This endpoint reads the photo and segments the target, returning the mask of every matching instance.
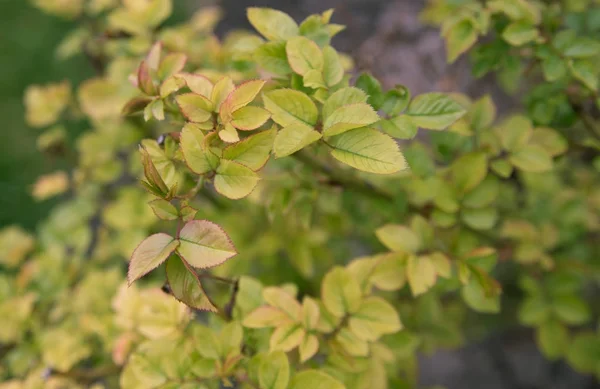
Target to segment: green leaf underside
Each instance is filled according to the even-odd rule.
[[[192,308],[200,310],[215,312],[217,311],[216,307],[211,303],[203,289],[200,280],[193,270],[180,258],[176,256],[171,256],[166,262],[166,273],[168,282],[172,293],[175,298],[181,302]]]
[[[218,225],[206,220],[194,220],[187,223],[182,229],[179,236],[180,244],[177,250],[182,259],[195,268],[210,268],[218,265],[237,254],[235,247],[225,232]]]
[[[131,258],[127,277],[130,284],[157,267],[168,258],[171,253],[177,249],[180,243],[175,239],[167,234],[163,233],[157,233],[143,240],[134,251]]]
[[[403,170],[406,166],[406,162],[396,143],[392,138],[373,129],[369,128],[362,128],[352,130],[328,139],[328,143],[333,147],[332,156],[338,160],[357,169],[372,173],[385,174],[390,174]]]

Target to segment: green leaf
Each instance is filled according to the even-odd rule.
[[[394,88],[386,92],[384,96],[384,101],[381,110],[390,116],[394,116],[398,115],[407,108],[410,102],[411,96],[410,90],[406,87],[401,85],[396,85]]]
[[[224,262],[237,254],[236,250],[228,235],[218,225],[206,220],[193,220],[185,224],[180,233],[179,238],[180,244],[176,251],[187,263],[196,268],[208,268],[216,266]]]
[[[213,108],[212,102],[205,97],[201,95],[190,93],[176,96],[176,100],[184,116],[191,122],[201,123],[211,119],[212,115],[211,113]]]
[[[539,35],[537,28],[529,22],[521,20],[522,21],[516,21],[508,25],[504,30],[502,34],[503,39],[509,43],[514,46],[521,46],[537,39]]]
[[[209,150],[205,143],[205,137],[202,131],[192,124],[188,124],[181,130],[180,144],[185,160],[189,168],[196,174],[203,174],[215,170],[219,163],[219,158]]]
[[[475,131],[480,131],[487,128],[492,125],[496,116],[496,107],[493,101],[489,95],[486,95],[481,98],[472,104],[470,108],[468,113],[470,120],[472,126]]]
[[[201,95],[207,98],[212,100],[211,98],[213,91],[214,85],[209,79],[204,76],[197,74],[183,73],[176,76],[182,78],[193,93]]]
[[[568,45],[562,49],[563,54],[568,57],[576,58],[580,58],[593,57],[600,54],[600,43],[598,40],[585,36],[581,36],[583,37],[578,37],[568,43]]]
[[[445,32],[445,38],[447,51],[448,61],[450,63],[454,62],[458,57],[470,48],[476,43],[478,36],[478,32],[470,19],[465,19],[455,24]]]
[[[479,281],[473,280],[462,288],[461,293],[462,297],[469,307],[479,312],[488,313],[498,313],[500,310],[500,302],[499,295],[488,295]]]
[[[542,297],[527,297],[522,303],[519,309],[518,316],[521,323],[528,326],[539,326],[546,322],[550,316],[551,312],[551,307]]]
[[[298,25],[290,16],[280,11],[267,8],[251,7],[247,11],[247,17],[254,28],[262,35],[266,38],[273,41],[281,40],[285,40],[298,35]]]
[[[290,370],[288,358],[283,351],[275,351],[263,357],[260,364],[259,371],[259,383],[260,389],[286,389],[289,382]]]
[[[345,105],[332,112],[324,121],[323,134],[326,136],[334,136],[356,128],[367,126],[376,122],[379,121],[379,115],[375,112],[371,106],[365,103],[355,103],[353,104]]]
[[[302,79],[303,81],[303,85],[308,88],[317,89],[326,88],[325,82],[323,78],[322,72],[319,70],[311,69],[305,73]]]
[[[363,171],[380,174],[390,174],[403,170],[406,166],[406,162],[395,141],[390,137],[370,128],[359,128],[344,133],[331,138],[327,141],[333,149],[332,156],[341,162]]]
[[[407,277],[413,296],[417,296],[424,293],[436,284],[437,272],[434,263],[428,255],[422,256],[411,255],[408,260],[407,265]]]
[[[509,160],[512,165],[521,170],[528,172],[539,173],[548,171],[552,169],[553,165],[552,159],[548,153],[540,146],[536,145],[527,145],[509,156]]]
[[[460,215],[463,222],[468,226],[476,230],[487,230],[492,228],[496,223],[498,219],[498,212],[497,208],[488,207],[490,208],[478,208],[474,209],[468,208],[463,208]]]
[[[187,55],[180,53],[170,53],[164,57],[159,66],[157,74],[160,80],[165,80],[170,77],[181,71],[184,67],[187,61]]]
[[[298,74],[303,75],[312,70],[322,71],[324,64],[323,53],[317,44],[313,41],[305,37],[299,36],[288,39],[286,46],[286,50],[288,61],[293,71]]]
[[[323,49],[323,58],[324,62],[323,71],[323,78],[327,86],[331,87],[339,83],[343,79],[344,73],[344,69],[338,54],[337,51],[330,46],[325,46]]]
[[[302,326],[297,323],[287,323],[276,328],[271,337],[269,343],[270,350],[271,352],[279,350],[286,352],[290,351],[298,346],[306,335],[306,333]]]
[[[172,237],[164,233],[158,233],[148,237],[141,242],[134,251],[130,260],[127,278],[130,285],[136,280],[140,278],[163,263],[180,244],[180,242]]]
[[[322,112],[323,117],[326,118],[330,116],[337,109],[347,105],[354,104],[363,103],[367,102],[368,96],[360,89],[353,87],[346,87],[338,90],[329,96],[323,105]]]
[[[413,122],[410,116],[406,115],[401,115],[395,117],[391,119],[384,119],[379,122],[383,131],[395,138],[402,139],[412,139],[417,135],[418,128]]]
[[[309,369],[310,370],[305,370],[295,375],[291,381],[289,389],[346,389],[345,385],[336,379],[321,371]]]
[[[323,303],[328,311],[336,317],[342,317],[346,314],[355,312],[359,309],[361,302],[361,293],[359,284],[346,269],[340,267],[336,267],[327,273],[323,279],[321,292],[321,296]]]
[[[404,254],[398,253],[383,254],[371,275],[371,281],[376,288],[386,291],[392,291],[401,289],[406,284],[406,270],[407,258]]]
[[[500,184],[498,179],[494,175],[489,175],[482,181],[483,182],[464,196],[462,203],[463,206],[470,208],[480,208],[488,206],[497,198],[500,190]]]
[[[220,345],[220,358],[223,360],[237,356],[241,353],[241,349],[244,335],[243,328],[238,321],[231,321],[224,325],[221,329],[218,336]]]
[[[436,130],[440,130],[449,126],[464,115],[466,111],[460,104],[447,95],[440,93],[427,93],[418,96],[411,102],[406,112],[411,118],[413,123],[418,126],[427,129]]]
[[[393,251],[397,251],[411,253],[417,253],[422,246],[421,238],[406,226],[393,224],[389,224],[376,229],[376,236],[386,247]]]
[[[482,152],[472,152],[463,155],[460,157],[452,164],[451,169],[454,184],[457,190],[462,193],[466,193],[472,190],[476,187],[483,181],[487,174],[488,168],[487,156]]]
[[[573,325],[580,325],[585,323],[590,320],[591,316],[590,308],[582,299],[575,295],[566,295],[564,296],[559,296],[554,299],[552,303],[552,309],[558,318],[566,323]]]
[[[166,262],[166,273],[168,282],[172,293],[175,298],[190,307],[196,309],[205,311],[216,312],[217,310],[210,301],[203,289],[199,279],[195,272],[183,260],[176,256],[171,256]]]
[[[278,327],[291,322],[291,320],[288,314],[280,309],[275,307],[265,305],[257,308],[251,312],[244,318],[243,323],[244,327],[253,328]]]
[[[378,80],[371,75],[367,73],[363,73],[356,79],[356,87],[364,91],[368,96],[368,104],[372,106],[376,110],[380,109],[384,101],[384,95],[382,91],[382,88]]]
[[[564,77],[567,73],[568,68],[564,60],[560,56],[552,54],[542,59],[542,69],[544,76],[547,81],[552,82],[559,80]]]
[[[540,127],[534,130],[530,141],[532,144],[536,144],[542,147],[550,156],[554,157],[560,155],[564,153],[568,150],[568,142],[559,132],[550,128]]]
[[[578,60],[574,60],[570,63],[570,67],[572,75],[577,79],[582,82],[585,86],[593,91],[598,91],[598,79],[596,66],[590,60],[580,59]]]
[[[318,115],[318,111],[316,106],[312,100],[304,93],[290,89],[279,89],[274,91],[268,92],[263,94],[263,101],[266,109],[271,112],[273,120],[278,124],[284,127],[296,123],[303,123],[313,127],[317,123]]]
[[[217,81],[212,89],[210,100],[213,105],[213,110],[216,112],[220,112],[221,107],[230,94],[235,90],[235,86],[231,78],[226,76],[227,77],[223,77]]]
[[[239,199],[247,196],[254,190],[259,180],[258,175],[251,169],[239,163],[223,159],[216,171],[216,175],[214,179],[214,185],[217,192],[231,199]]]
[[[368,356],[369,352],[369,344],[368,342],[358,338],[353,332],[346,328],[342,328],[335,337],[336,346],[342,348],[341,352],[350,356],[357,357],[364,357]]]
[[[385,334],[391,334],[400,331],[402,327],[398,314],[392,305],[390,305],[384,298],[372,296],[363,300],[358,311],[352,314],[349,321],[349,329],[359,338],[368,341],[375,341]]]
[[[223,151],[223,158],[243,165],[255,171],[259,170],[266,164],[269,159],[275,138],[276,131],[274,128],[269,130],[263,131],[246,138],[239,142],[227,146]]]
[[[271,73],[281,76],[285,76],[291,73],[292,71],[287,59],[287,55],[285,47],[286,46],[285,42],[269,42],[260,46],[259,48],[255,50],[253,58],[260,67]]]
[[[600,338],[597,334],[585,332],[578,334],[574,339],[569,348],[567,355],[567,360],[577,371],[585,373],[596,373],[600,359]]]
[[[307,125],[300,123],[296,123],[285,127],[278,132],[275,139],[274,147],[274,151],[276,158],[284,157],[292,154],[322,138],[322,134]]]
[[[269,119],[271,115],[268,111],[263,108],[254,106],[247,106],[243,107],[232,113],[232,119],[231,124],[236,128],[240,130],[252,130],[257,128],[263,125]]]
[[[533,130],[532,124],[529,118],[521,115],[514,115],[502,122],[502,124],[497,129],[498,134],[503,148],[509,151],[515,151],[524,147],[528,142],[531,137]]]
[[[177,209],[169,202],[165,200],[161,199],[157,199],[150,202],[149,204],[157,217],[163,220],[167,220],[169,221],[176,220],[179,216]]]
[[[507,178],[511,175],[513,171],[513,167],[512,166],[507,160],[503,159],[497,159],[490,162],[490,168],[501,177],[503,178]]]
[[[545,357],[551,360],[556,360],[565,354],[569,345],[569,335],[567,329],[562,324],[555,320],[552,320],[545,323],[536,330],[536,339],[537,343]]]

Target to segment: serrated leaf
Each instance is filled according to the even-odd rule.
[[[298,346],[306,335],[305,330],[297,323],[290,323],[277,327],[271,336],[269,343],[270,348],[270,352],[280,350],[286,352],[290,351]]]
[[[176,96],[176,100],[184,116],[191,122],[201,123],[211,119],[213,106],[210,100],[203,96],[197,94],[189,93]]]
[[[286,389],[289,382],[290,368],[288,358],[284,352],[280,351],[275,351],[263,357],[259,367],[259,381],[260,389]]]
[[[285,42],[268,42],[256,49],[253,55],[254,60],[256,61],[258,65],[267,71],[280,76],[285,76],[291,73],[292,71],[287,59],[287,55],[285,47],[286,46]]]
[[[318,117],[318,111],[314,102],[305,94],[299,91],[288,89],[280,89],[262,94],[265,107],[272,115],[272,119],[278,124],[284,127],[298,122],[306,124],[312,127],[316,124]]]
[[[411,255],[408,260],[407,265],[407,277],[413,296],[416,296],[424,293],[434,286],[437,278],[437,274],[435,266],[430,257],[426,255],[418,257],[414,255]]]
[[[317,370],[305,370],[293,376],[289,389],[346,389],[345,385],[336,379],[321,371]]]
[[[285,40],[298,35],[298,25],[290,16],[280,11],[268,8],[250,7],[247,11],[247,15],[248,19],[254,28],[262,35],[266,38],[273,41],[281,40]]]
[[[317,44],[308,38],[301,36],[297,36],[289,39],[286,44],[286,51],[289,64],[293,71],[298,74],[303,75],[312,70],[322,71],[324,64],[323,53]]]
[[[208,99],[211,99],[212,94],[214,86],[210,80],[204,76],[197,74],[183,73],[176,76],[184,80],[186,84],[191,91],[196,94],[202,95]]]
[[[536,145],[528,145],[509,155],[509,160],[512,165],[521,170],[534,173],[545,172],[551,170],[553,166],[552,159],[548,153],[540,146]]]
[[[418,235],[406,226],[394,224],[388,224],[381,227],[376,230],[376,236],[389,250],[411,253],[417,253],[422,246],[422,242]]]
[[[344,69],[338,54],[337,51],[330,46],[323,47],[323,57],[324,61],[323,72],[323,78],[327,86],[331,87],[339,83],[342,79],[344,75]]]
[[[418,96],[412,100],[405,114],[410,116],[413,123],[422,128],[434,130],[441,130],[449,126],[465,114],[466,110],[461,105],[446,94],[438,93],[426,93]]]
[[[384,96],[384,100],[381,109],[385,113],[390,116],[394,116],[398,115],[407,108],[409,104],[411,99],[411,95],[410,91],[407,87],[400,85],[396,85],[394,88],[386,92]]]
[[[312,329],[316,328],[320,317],[320,310],[317,302],[313,299],[307,296],[305,296],[303,300],[302,307],[302,321],[304,328],[308,329]]]
[[[205,145],[205,137],[202,131],[193,125],[188,124],[182,129],[180,139],[180,144],[186,163],[193,172],[197,174],[204,174],[213,170],[216,169],[219,163],[219,158],[209,150]]]
[[[216,175],[214,178],[214,185],[217,192],[231,199],[239,199],[247,196],[254,190],[259,180],[258,175],[251,169],[239,163],[223,159],[216,171]]]
[[[238,110],[252,102],[265,84],[265,80],[251,80],[243,83],[230,92],[225,101],[224,105],[221,106],[220,111],[221,117],[228,117]]]
[[[223,158],[227,160],[233,161],[243,165],[255,171],[259,170],[265,165],[269,158],[273,145],[276,133],[276,129],[271,129],[269,130],[263,131],[246,138],[239,142],[227,146],[223,151]]]
[[[222,104],[230,94],[235,88],[233,81],[230,77],[223,77],[215,83],[211,93],[210,99],[213,105],[214,111],[219,112]]]
[[[377,79],[371,75],[367,73],[363,73],[356,79],[356,87],[364,91],[368,97],[368,104],[372,106],[376,110],[380,109],[384,101],[384,96],[381,85]]]
[[[329,96],[325,102],[322,109],[322,114],[324,118],[329,117],[337,109],[347,105],[361,103],[366,103],[368,98],[364,91],[358,88],[354,87],[347,87],[338,90]]]
[[[182,53],[170,53],[163,58],[159,66],[157,73],[159,80],[165,80],[170,77],[183,70],[187,60],[187,56]]]
[[[338,318],[343,316],[348,313],[356,312],[360,306],[361,302],[361,291],[358,283],[345,268],[337,267],[327,273],[323,279],[321,292],[321,296],[323,303],[329,312]]]
[[[371,106],[365,103],[356,103],[343,106],[332,112],[329,116],[325,118],[323,134],[326,136],[334,136],[356,128],[367,126],[376,122],[380,119],[378,114],[373,109]]]
[[[358,311],[352,314],[349,321],[349,329],[359,338],[368,341],[375,341],[385,334],[391,334],[400,331],[402,327],[398,314],[392,305],[391,305],[384,299],[380,297],[372,296],[363,300]]]
[[[390,119],[385,119],[380,121],[379,124],[384,132],[391,136],[395,138],[402,139],[412,139],[417,135],[418,128],[413,122],[410,116],[405,115],[401,115]]]
[[[322,138],[322,134],[307,125],[300,123],[294,123],[283,128],[277,132],[274,144],[274,151],[276,158],[284,157],[292,154]]]
[[[268,111],[263,108],[254,106],[245,106],[232,113],[231,118],[232,116],[231,124],[236,128],[240,130],[253,130],[263,125],[269,119],[271,115]]]
[[[212,304],[203,289],[199,279],[195,273],[183,260],[176,256],[171,256],[166,262],[166,273],[168,282],[172,293],[175,298],[190,307],[195,309],[213,312],[217,311],[216,307]]]
[[[179,215],[177,209],[169,202],[163,199],[157,199],[150,202],[149,204],[157,217],[163,220],[168,220],[172,221],[177,219]]]
[[[390,137],[370,128],[361,128],[348,131],[340,135],[331,138],[327,141],[333,149],[332,156],[341,162],[363,171],[380,174],[390,174],[403,170],[406,166],[406,162],[395,141]]]
[[[148,237],[141,242],[134,251],[130,260],[127,278],[129,285],[163,263],[180,244],[180,242],[167,234],[163,233],[158,233]]]
[[[179,237],[180,244],[177,250],[178,254],[190,265],[197,268],[208,268],[216,266],[224,262],[237,254],[236,250],[228,235],[218,225],[206,220],[194,220],[189,222],[181,229]]]

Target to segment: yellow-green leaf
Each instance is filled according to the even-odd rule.
[[[317,370],[305,370],[293,376],[289,389],[346,389],[345,385],[336,379],[321,371]]]
[[[299,91],[288,89],[279,89],[274,91],[268,92],[263,94],[263,99],[265,107],[272,114],[272,118],[275,122],[284,127],[298,122],[306,124],[312,127],[316,124],[318,117],[318,110],[313,101],[305,94]]]
[[[408,260],[407,265],[407,277],[413,295],[416,296],[424,293],[434,286],[436,282],[437,274],[435,266],[430,257],[426,255],[420,256],[411,255]]]
[[[346,314],[356,312],[360,306],[361,302],[361,291],[358,283],[345,268],[337,267],[327,273],[323,279],[321,293],[323,303],[330,313],[337,317],[342,317]]]
[[[254,28],[262,35],[266,38],[273,41],[281,40],[285,40],[298,35],[298,25],[290,16],[280,11],[268,8],[250,7],[247,11],[247,17]]]
[[[536,173],[545,172],[551,170],[553,166],[552,159],[548,153],[540,146],[536,145],[527,145],[509,156],[510,163],[517,168],[524,171]]]
[[[259,170],[265,165],[269,158],[273,145],[276,133],[276,129],[271,129],[269,130],[260,132],[256,134],[246,138],[239,142],[227,146],[223,151],[223,158],[232,161],[239,163],[255,171]]]
[[[473,152],[464,154],[456,160],[454,162],[451,167],[451,170],[455,187],[461,193],[469,192],[479,185],[487,175],[488,165],[486,154],[482,152]]]
[[[376,236],[386,247],[393,251],[398,251],[410,253],[414,253],[418,252],[422,245],[421,238],[406,226],[393,224],[388,224],[376,230]]]
[[[258,376],[259,380],[260,389],[286,389],[288,385],[289,381],[290,370],[288,358],[283,351],[275,351],[263,357],[260,363]]]
[[[269,344],[271,352],[279,350],[286,352],[290,351],[298,346],[302,341],[306,334],[306,331],[297,323],[290,323],[277,327],[271,336]]]
[[[259,180],[258,175],[251,169],[239,163],[223,159],[217,169],[215,178],[214,179],[214,185],[217,192],[231,199],[239,199],[247,196],[254,190]]]
[[[278,131],[274,143],[274,151],[276,158],[284,157],[292,154],[322,138],[322,134],[305,124],[298,122],[287,126]]]
[[[317,353],[319,346],[319,341],[316,335],[309,335],[307,334],[302,341],[299,346],[300,362],[304,363]]]
[[[149,204],[157,217],[163,220],[176,220],[178,217],[178,212],[176,208],[169,202],[163,199],[157,199],[150,202]]]
[[[183,114],[189,121],[194,122],[201,123],[211,119],[211,113],[213,106],[211,102],[205,97],[198,94],[189,93],[187,94],[183,94],[176,97],[177,102]]]
[[[232,113],[232,117],[231,124],[236,128],[240,130],[252,130],[257,128],[261,126],[269,119],[271,115],[268,111],[263,108],[254,106],[245,106]]]
[[[530,23],[526,21],[521,20],[513,22],[506,27],[502,33],[502,38],[509,43],[514,46],[521,46],[525,44],[535,40],[540,35],[536,27]]]
[[[372,296],[363,300],[358,311],[352,314],[349,321],[349,329],[359,338],[368,341],[375,341],[385,334],[391,334],[400,331],[402,327],[398,314],[392,305],[391,305],[384,299],[380,297]]]
[[[202,131],[192,124],[187,124],[181,132],[180,143],[185,160],[190,169],[197,174],[203,174],[212,171],[217,168],[220,159],[205,146],[205,137]]]
[[[180,245],[177,250],[180,256],[190,265],[197,268],[208,268],[216,266],[224,262],[237,254],[236,250],[228,235],[218,225],[206,220],[193,220],[185,224],[179,235]]]
[[[331,136],[343,133],[349,130],[369,125],[379,121],[379,115],[375,112],[371,106],[365,103],[356,103],[343,106],[335,110],[329,116],[325,118],[323,134],[326,136]]]
[[[311,70],[321,71],[324,65],[323,54],[320,48],[314,41],[302,36],[299,36],[288,39],[286,46],[286,51],[289,63],[293,71],[301,75],[304,75]]]
[[[418,96],[412,100],[405,114],[410,116],[413,123],[418,126],[426,129],[437,130],[441,130],[451,125],[465,114],[467,110],[456,101],[446,94],[440,93],[426,93]]]
[[[368,98],[364,91],[358,88],[354,87],[347,87],[338,90],[329,96],[325,102],[322,109],[322,114],[324,118],[328,117],[337,109],[347,105],[362,103],[366,103]]]
[[[285,42],[269,42],[262,45],[254,51],[253,57],[259,66],[271,73],[281,76],[285,76],[292,72],[292,70],[289,65],[285,48]]]
[[[390,137],[370,128],[359,128],[344,133],[331,138],[327,142],[334,148],[331,153],[334,158],[357,169],[372,173],[387,174],[398,172],[406,167],[406,162],[395,141]]]
[[[323,78],[327,86],[331,87],[339,83],[342,79],[344,75],[344,69],[337,51],[330,46],[323,47],[323,57],[324,61],[323,72]]]
[[[130,284],[157,267],[167,259],[171,253],[177,249],[179,245],[179,241],[164,233],[157,233],[143,240],[134,251],[131,258],[127,277]]]

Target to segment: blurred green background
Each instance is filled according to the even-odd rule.
[[[67,79],[77,81],[89,76],[91,72],[84,58],[78,57],[62,62],[55,59],[54,52],[55,48],[62,38],[72,27],[74,22],[66,21],[46,15],[31,6],[26,0],[0,0],[0,116],[2,120],[2,144],[0,158],[0,226],[17,223],[28,229],[33,229],[38,221],[45,216],[56,200],[41,202],[35,202],[29,194],[31,185],[40,174],[51,172],[65,166],[67,161],[45,157],[36,150],[36,138],[41,130],[29,128],[24,120],[23,92],[28,85],[36,83],[40,84]]]

